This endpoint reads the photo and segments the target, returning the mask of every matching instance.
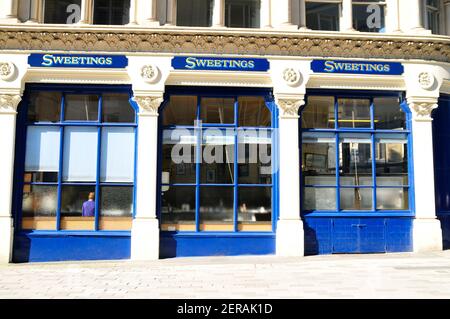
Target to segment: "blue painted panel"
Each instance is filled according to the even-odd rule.
[[[224,235],[212,235],[174,234],[162,234],[160,240],[160,258],[181,257],[206,256],[226,256],[249,255],[267,255],[275,253],[275,238],[274,234],[257,236],[256,235],[248,236]]]
[[[377,62],[359,61],[337,60],[313,60],[311,63],[311,71],[318,73],[331,73],[354,74],[388,75],[402,75],[404,72],[404,68],[401,63]]]
[[[305,218],[304,223],[305,245],[305,255],[330,254],[333,252],[332,239],[332,218]]]
[[[267,59],[255,58],[230,58],[204,57],[182,56],[172,58],[172,67],[177,70],[198,70],[221,71],[268,71],[270,68],[270,64]]]
[[[413,250],[412,243],[412,218],[390,218],[386,220],[386,252],[409,252]]]
[[[358,227],[355,225],[359,225],[360,221],[358,218],[335,218],[333,221],[333,253],[353,253],[358,252],[359,243],[358,242]]]
[[[79,55],[71,54],[31,54],[28,58],[28,64],[32,67],[54,67],[77,68],[124,68],[128,66],[128,57],[121,55],[97,55],[77,54]]]
[[[386,250],[385,243],[386,245],[385,232],[385,219],[381,218],[363,218],[359,220],[359,226],[357,226],[359,229],[358,236],[359,234],[359,246],[356,252],[363,253],[374,253],[385,252]]]
[[[130,259],[130,236],[100,236],[96,235],[90,236],[64,235],[57,234],[53,235],[42,235],[22,233],[15,235],[13,262],[39,262],[58,261],[81,260],[105,260]]]

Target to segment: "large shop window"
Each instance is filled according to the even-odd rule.
[[[263,96],[224,96],[178,95],[172,94],[162,113],[162,177],[160,213],[162,231],[185,231],[196,232],[219,231],[235,232],[242,231],[272,231],[274,176],[272,172],[272,142],[273,128],[272,103],[267,101]]]
[[[81,5],[81,0],[46,0],[43,2],[44,8],[44,23],[57,24],[71,24],[79,22],[80,17]]]
[[[306,24],[308,29],[315,30],[339,31],[340,3],[335,1],[306,1]]]
[[[353,26],[355,30],[363,32],[385,32],[385,27],[386,1],[374,0],[353,0]]]
[[[129,23],[130,0],[94,0],[94,13],[93,20],[94,24],[105,25],[124,25]]]
[[[37,230],[127,230],[131,228],[134,192],[135,143],[136,117],[135,112],[130,102],[130,95],[129,91],[117,92],[106,92],[102,91],[85,94],[81,91],[74,90],[70,92],[33,90],[28,93],[28,100],[24,130],[25,147],[24,176],[21,200],[22,214],[22,229]]]
[[[177,26],[200,27],[211,27],[212,23],[213,0],[187,0],[183,1],[177,1]]]
[[[260,0],[225,0],[225,19],[227,27],[238,28],[260,28]]]
[[[302,199],[303,211],[327,211],[331,212],[354,211],[376,212],[381,211],[402,211],[409,210],[409,194],[410,190],[408,141],[410,132],[406,114],[398,96],[347,97],[343,96],[309,95],[301,116],[302,135],[301,158],[303,195]]]

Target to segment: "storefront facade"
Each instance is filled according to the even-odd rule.
[[[382,27],[366,31],[348,9],[358,12],[360,4],[343,1],[339,6],[320,8],[330,15],[337,7],[343,14],[339,21],[331,20],[341,31],[309,30],[330,20],[314,15],[315,5],[326,1],[281,1],[276,8],[272,1],[211,1],[210,8],[194,1],[198,17],[177,13],[176,9],[189,11],[181,2],[127,1],[119,9],[109,4],[109,15],[100,14],[104,1],[67,1],[81,6],[81,16],[75,25],[63,24],[51,1],[32,1],[27,12],[22,2],[9,0],[9,15],[4,17],[0,37],[0,130],[2,155],[0,159],[0,255],[2,262],[123,259],[144,260],[172,257],[228,255],[262,255],[297,256],[340,253],[379,253],[440,250],[448,246],[448,162],[448,135],[450,79],[448,36],[431,34],[426,28],[446,30],[445,19],[434,21],[433,8],[427,1],[427,25],[422,25],[423,8],[417,3],[418,21],[404,21],[401,1],[387,1],[381,4],[385,14]],[[248,15],[238,18],[236,13],[243,4]],[[118,24],[114,9],[127,14]],[[192,25],[206,17],[208,26]]]

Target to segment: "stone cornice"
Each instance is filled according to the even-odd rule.
[[[446,62],[450,62],[450,41],[448,37],[438,36],[412,36],[378,35],[369,37],[365,34],[337,34],[309,32],[273,32],[226,31],[190,29],[177,29],[161,28],[145,30],[141,28],[131,29],[55,28],[32,28],[22,27],[2,27],[0,34],[0,50],[57,51],[88,51],[125,53],[136,52],[144,52],[186,54],[233,54],[283,56],[371,58],[390,59],[419,59]]]

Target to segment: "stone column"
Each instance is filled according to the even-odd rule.
[[[442,250],[442,232],[440,222],[436,216],[434,178],[434,172],[432,126],[431,111],[438,107],[437,98],[408,97],[407,101],[412,113],[412,127],[414,178],[415,206],[415,218],[413,222],[413,248],[415,252],[426,251]]]
[[[131,260],[155,260],[159,258],[159,225],[156,213],[157,195],[157,165],[158,143],[158,109],[163,101],[162,93],[161,95],[143,96],[135,96],[134,99],[139,107],[137,159],[136,204],[136,214],[133,222],[131,236]]]
[[[427,30],[424,27],[423,16],[422,8],[423,10],[422,1],[423,0],[408,0],[408,18],[411,22],[411,31],[417,33],[422,33]]]
[[[302,30],[307,30],[306,21],[306,1],[304,0],[299,0],[299,29]]]
[[[92,0],[81,0],[81,17],[79,22],[77,23],[80,24],[91,24],[93,21],[93,14],[92,16],[93,10],[93,5],[94,5]]]
[[[299,121],[298,110],[304,103],[304,95],[280,95],[275,95],[279,111],[279,150],[280,154],[279,169],[280,197],[279,210],[279,219],[277,223],[276,238],[276,254],[279,256],[304,256],[304,237],[303,224],[300,215],[300,166],[299,143]]]
[[[176,26],[177,22],[176,23],[177,17],[177,0],[168,0],[167,3],[166,15],[167,15],[166,25],[169,26]]]
[[[389,32],[396,33],[401,32],[400,26],[399,15],[399,0],[387,0],[387,6],[386,11],[387,9],[386,26],[387,32]]]
[[[157,15],[157,0],[148,0],[146,3],[148,7],[147,7],[145,12],[143,16],[143,23],[144,25],[149,26],[156,27],[160,25]]]
[[[129,23],[126,25],[130,26],[134,26],[138,25],[137,8],[138,4],[138,0],[130,0],[129,17]]]
[[[0,12],[0,23],[18,23],[19,21],[17,17],[18,5],[18,0],[3,0],[0,6],[1,11]]]
[[[271,0],[261,0],[260,17],[262,18],[260,19],[261,23],[260,24],[261,28],[272,28],[271,15]],[[222,1],[224,0],[220,0]]]
[[[213,6],[212,23],[212,27],[218,28],[225,27],[225,0],[213,0]],[[263,0],[263,2],[265,1],[269,1],[270,3],[270,0]],[[261,6],[262,8],[262,3]]]
[[[43,18],[41,18],[43,5],[42,0],[31,0],[30,7],[30,11],[29,20],[26,21],[26,23],[31,23],[29,24],[36,23],[40,23]]]
[[[0,248],[0,263],[9,263],[12,257],[13,229],[12,206],[13,173],[14,169],[15,135],[17,107],[21,99],[20,94],[4,94],[0,93],[0,146],[1,150],[0,163]]]
[[[340,22],[340,31],[348,32],[349,31],[356,31],[353,27],[353,13],[352,0],[343,0],[342,3],[342,10]]]
[[[449,36],[450,36],[450,1],[446,1],[444,5],[445,15],[445,20],[444,18],[445,23],[446,35]]]

